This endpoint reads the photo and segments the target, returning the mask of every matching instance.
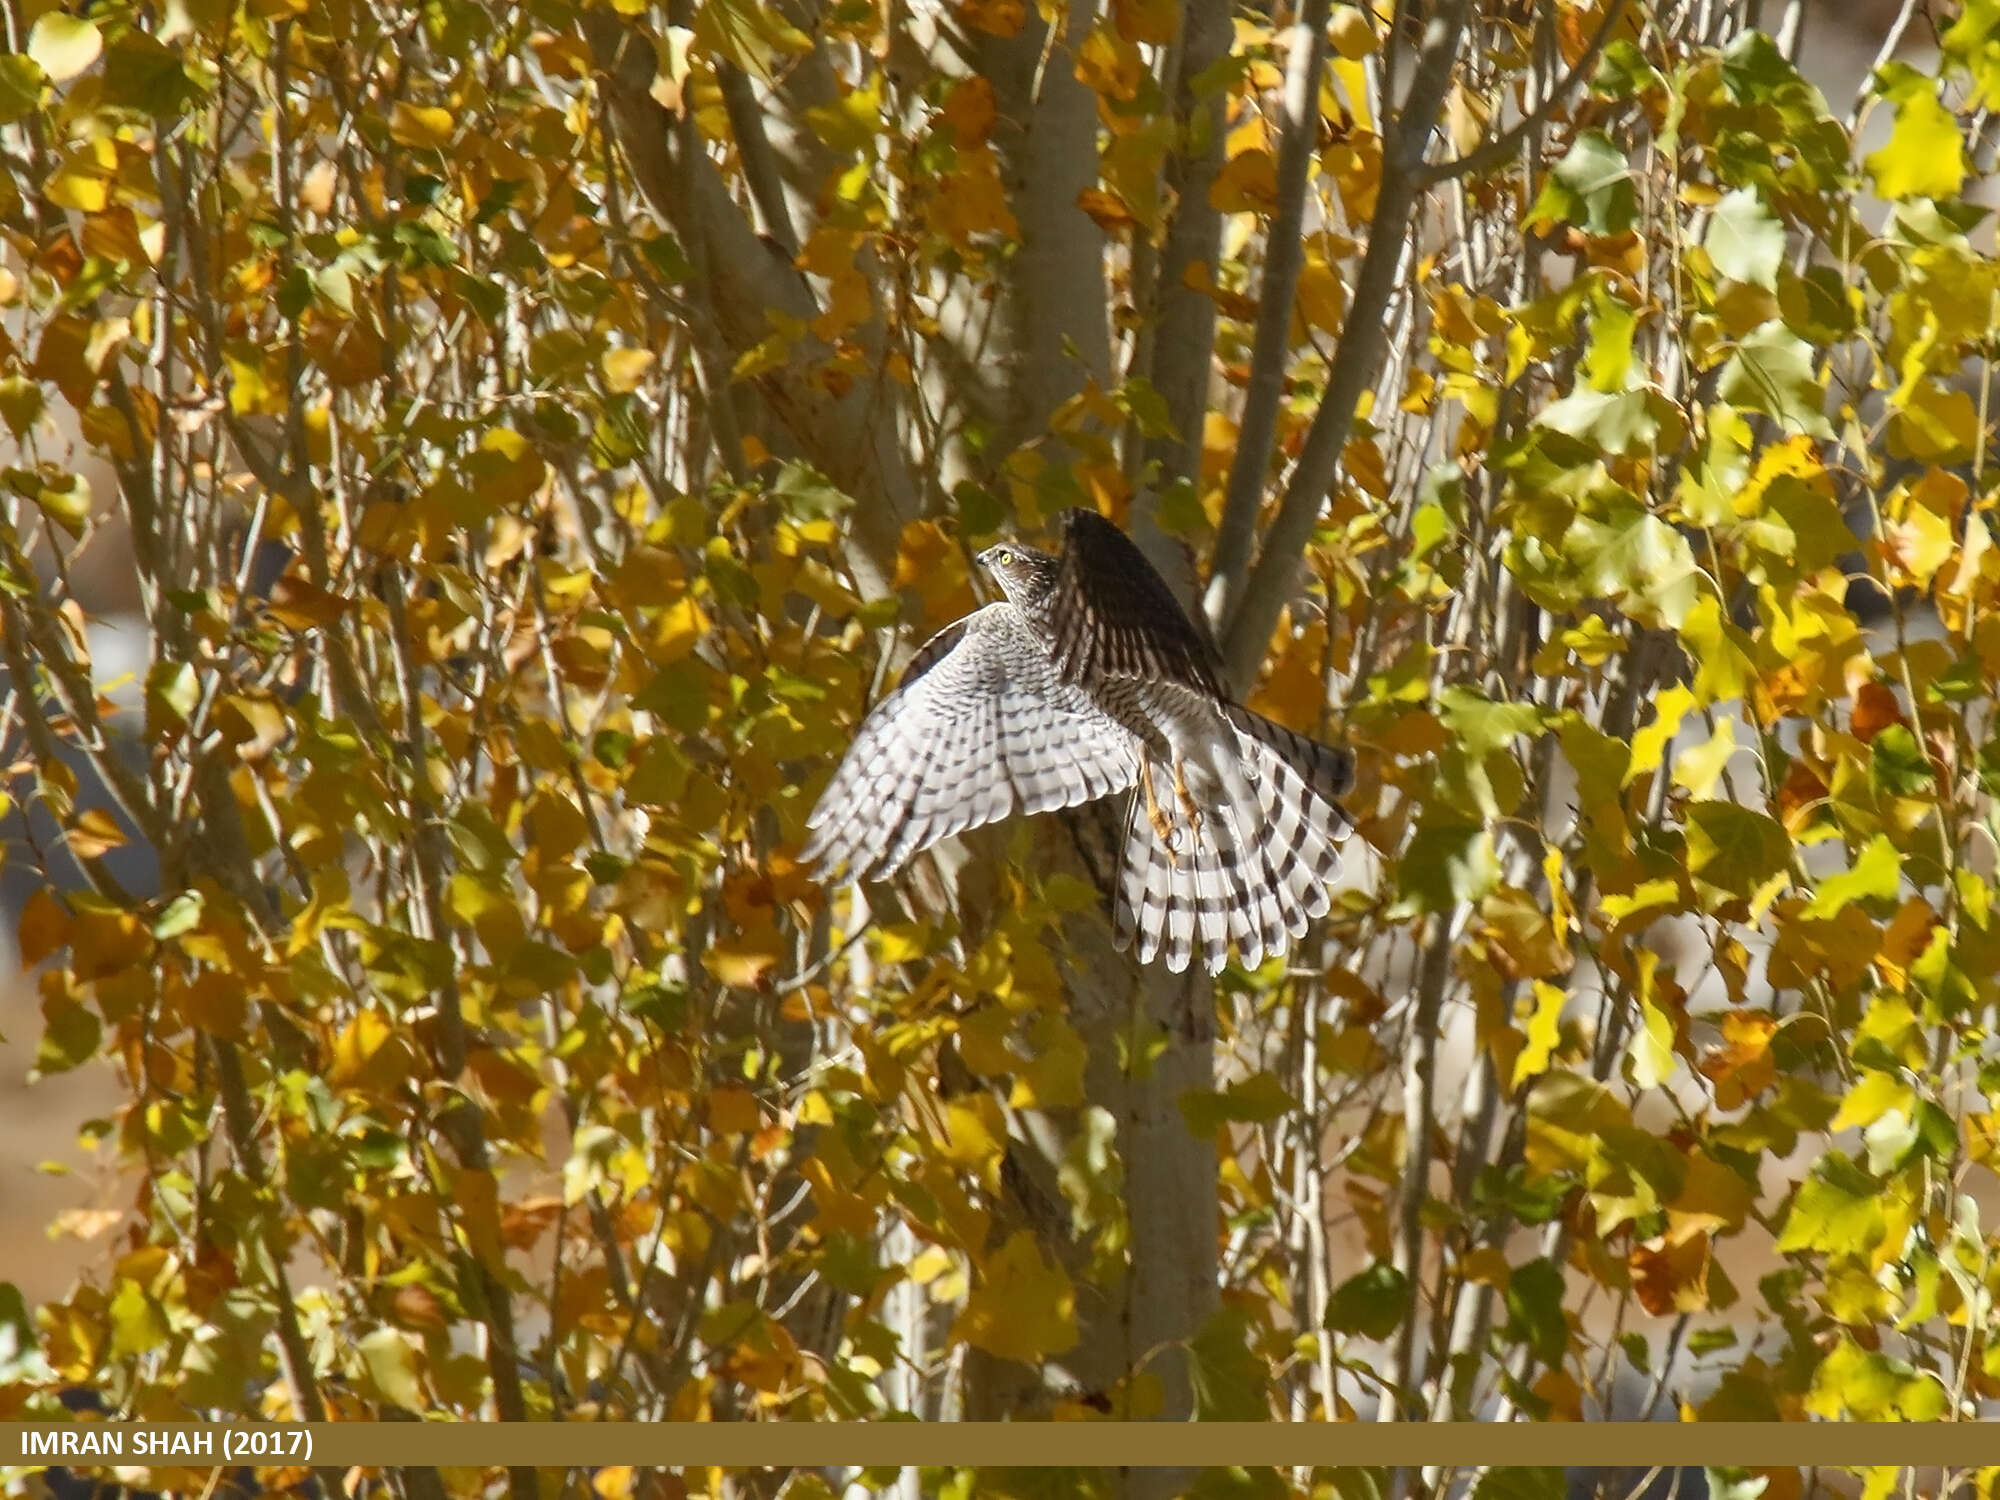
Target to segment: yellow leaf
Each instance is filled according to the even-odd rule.
[[[114,817],[105,809],[91,808],[80,814],[68,833],[67,842],[72,853],[80,859],[97,858],[126,843],[126,836]]]
[[[1680,889],[1677,881],[1668,876],[1639,883],[1628,895],[1607,894],[1598,904],[1602,913],[1611,923],[1623,923],[1638,913],[1677,906],[1680,899]]]
[[[1214,179],[1210,191],[1210,206],[1224,213],[1272,213],[1277,205],[1277,183],[1275,158],[1262,148],[1244,152],[1230,159]]]
[[[1643,1024],[1635,1029],[1629,1051],[1633,1069],[1633,1080],[1641,1088],[1655,1088],[1672,1076],[1674,1065],[1674,1027],[1671,1019],[1656,1004],[1641,1000]],[[1649,952],[1641,957],[1654,957]]]
[[[1029,1230],[1018,1230],[982,1266],[978,1285],[969,1295],[949,1334],[952,1342],[964,1342],[1005,1359],[1032,1366],[1048,1355],[1065,1352],[1076,1345],[1075,1296],[1071,1281],[1061,1267],[1047,1262]]]
[[[1928,508],[1912,506],[1906,519],[1900,522],[1885,522],[1882,529],[1882,548],[1888,559],[1918,587],[1926,586],[1938,571],[1958,550],[1950,521]]]
[[[427,1404],[418,1372],[416,1352],[407,1336],[397,1329],[382,1327],[361,1338],[357,1346],[362,1359],[364,1378],[363,1387],[379,1398],[408,1411],[423,1411]]]
[[[1687,713],[1694,705],[1694,694],[1686,686],[1676,685],[1654,698],[1654,720],[1632,736],[1630,763],[1624,777],[1624,784],[1628,786],[1641,775],[1653,771],[1657,766],[1662,752],[1678,731]]]
[[[1963,138],[1957,118],[1940,103],[1932,80],[1916,75],[1905,81],[1898,91],[1895,123],[1888,143],[1867,157],[1865,164],[1881,197],[1893,200],[1914,197],[1947,198],[1958,194],[1966,174]]]
[[[963,549],[954,543],[935,522],[914,520],[903,529],[894,582],[898,589],[913,588],[922,600],[925,623],[934,629],[969,612],[974,605]]]
[[[1337,335],[1343,327],[1346,309],[1346,288],[1340,276],[1316,250],[1309,253],[1299,275],[1295,293],[1295,307],[1307,326]]]
[[[601,361],[607,387],[615,393],[628,393],[637,389],[656,360],[656,356],[652,350],[632,348],[616,348],[605,351]]]
[[[95,22],[52,10],[41,15],[35,22],[28,36],[27,54],[53,82],[62,82],[81,74],[97,61],[103,50],[102,36]]]
[[[652,629],[648,655],[651,660],[661,665],[668,665],[682,660],[691,653],[695,645],[711,629],[711,622],[692,595],[685,595],[661,612]]]
[[[90,896],[79,894],[70,898],[74,921],[68,936],[72,970],[79,981],[116,975],[144,959],[152,947],[152,937],[145,923],[131,913],[112,907]]]
[[[945,1138],[938,1142],[939,1155],[956,1167],[982,1173],[990,1166],[996,1166],[1002,1153],[1005,1131],[997,1101],[992,1095],[982,1091],[949,1101],[945,1109]]]
[[[1688,748],[1676,757],[1673,766],[1673,781],[1698,798],[1710,797],[1726,763],[1737,747],[1733,719],[1721,718],[1713,737],[1704,744]]]
[[[1010,37],[1019,31],[1025,20],[1027,8],[1025,0],[961,0],[956,13],[969,26],[996,36]]]
[[[758,988],[778,963],[781,956],[772,944],[745,937],[712,944],[703,954],[703,964],[718,983],[737,988]]]
[[[1347,60],[1359,60],[1375,50],[1378,39],[1363,10],[1358,5],[1343,4],[1336,6],[1330,19],[1330,39],[1337,54]]]
[[[1535,1008],[1528,1021],[1525,1045],[1516,1058],[1510,1086],[1516,1089],[1548,1068],[1560,1038],[1560,1020],[1566,997],[1561,987],[1537,980],[1533,985]]]
[[[1846,1095],[1828,1130],[1835,1132],[1855,1126],[1866,1127],[1892,1109],[1910,1115],[1914,1099],[1913,1091],[1897,1074],[1869,1069]]]
[[[328,1081],[334,1087],[380,1094],[392,1091],[408,1077],[413,1061],[408,1044],[396,1034],[390,1021],[378,1009],[361,1010],[336,1039]]]
[[[391,138],[399,144],[410,147],[440,149],[450,144],[454,131],[454,118],[450,111],[438,106],[420,106],[399,101],[394,107],[391,122]]]

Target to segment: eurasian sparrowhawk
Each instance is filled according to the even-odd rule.
[[[806,856],[830,874],[847,865],[857,878],[886,878],[936,841],[1014,814],[1049,811],[1130,792],[1112,926],[1118,943],[1179,972],[1199,949],[1210,972],[1221,970],[1232,939],[1247,966],[1284,951],[1329,904],[1327,888],[1351,822],[1336,800],[1352,785],[1352,756],[1254,714],[1227,695],[1214,649],[1136,545],[1096,512],[1070,509],[1059,518],[1056,555],[1005,542],[979,555],[1007,597],[947,626],[919,649],[896,689],[874,708],[812,813]]]

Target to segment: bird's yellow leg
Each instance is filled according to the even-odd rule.
[[[1139,778],[1149,822],[1169,855],[1170,862],[1177,864],[1178,860],[1174,847],[1174,825],[1171,817],[1158,800],[1152,774],[1151,759],[1142,755],[1140,759]]]
[[[1186,816],[1191,833],[1198,841],[1203,821],[1201,810],[1195,802],[1185,780],[1183,762],[1177,754],[1174,758],[1174,775],[1173,784],[1179,806]]]

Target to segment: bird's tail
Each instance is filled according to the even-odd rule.
[[[1331,905],[1327,885],[1339,868],[1339,844],[1351,833],[1352,822],[1336,800],[1353,785],[1352,754],[1287,729],[1234,704],[1228,710],[1244,772],[1239,791],[1206,808],[1199,838],[1177,816],[1173,847],[1162,840],[1148,817],[1140,793],[1132,793],[1114,917],[1114,936],[1121,947],[1136,946],[1141,963],[1162,955],[1171,971],[1184,971],[1198,948],[1210,973],[1221,970],[1233,940],[1246,966],[1255,967],[1269,955],[1280,953]],[[1169,806],[1171,769],[1156,767],[1164,806]]]

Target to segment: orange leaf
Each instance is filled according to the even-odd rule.
[[[70,914],[48,890],[39,887],[28,898],[22,911],[17,934],[17,946],[22,967],[31,967],[67,943],[72,925]]]
[[[990,134],[997,117],[997,107],[992,82],[984,77],[974,76],[957,82],[947,97],[941,111],[943,121],[952,132],[956,145],[961,149],[971,148],[984,142]]]
[[[1866,682],[1855,692],[1851,718],[1852,733],[1864,743],[1870,742],[1883,730],[1893,724],[1906,726],[1907,722],[1892,691],[1879,683]]]
[[[1102,229],[1109,233],[1120,233],[1130,230],[1136,223],[1135,218],[1115,194],[1096,188],[1086,188],[1078,193],[1075,204]]]

